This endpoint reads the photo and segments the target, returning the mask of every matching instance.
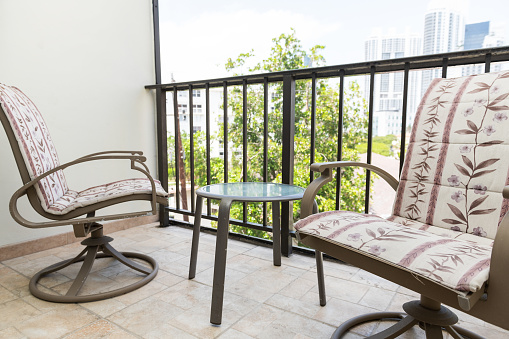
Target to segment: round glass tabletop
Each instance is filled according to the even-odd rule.
[[[298,186],[274,183],[252,182],[242,182],[240,183],[225,183],[206,186],[200,188],[195,192],[199,195],[208,198],[215,198],[219,199],[230,198],[236,201],[247,201],[251,202],[266,201],[288,201],[301,199],[305,190],[305,189]]]

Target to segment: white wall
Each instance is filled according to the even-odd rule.
[[[58,0],[0,0],[0,82],[18,87],[32,99],[44,116],[59,154],[61,164],[83,155],[102,150],[143,150],[148,158],[148,164],[152,174],[156,174],[156,147],[154,93],[144,89],[145,85],[155,83],[152,8],[152,0],[84,0],[80,1]],[[22,185],[5,133],[0,129],[0,246],[39,238],[73,230],[70,226],[39,230],[28,229],[18,225],[11,217],[8,210],[8,202],[13,192]],[[105,161],[70,169],[66,174],[70,188],[78,190],[120,178],[139,176],[138,172],[129,169],[129,161]],[[27,203],[23,205],[22,211],[28,216],[36,217]],[[147,209],[146,202],[135,205]],[[132,205],[120,210],[132,209]]]

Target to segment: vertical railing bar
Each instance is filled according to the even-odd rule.
[[[268,87],[268,79],[266,76],[263,83],[264,93],[264,110],[263,145],[263,181],[266,182],[268,181],[268,114],[269,108]],[[267,225],[267,204],[265,201],[263,204],[263,226]]]
[[[162,187],[168,192],[168,151],[167,138],[168,140],[167,131],[167,109],[166,105],[167,91],[160,88],[156,90],[157,125],[157,134],[158,174]],[[169,226],[169,215],[165,205],[159,204],[159,218],[160,226]]]
[[[247,163],[248,152],[247,137],[247,79],[243,79],[243,87],[242,91],[243,95],[243,142],[242,140],[243,146],[243,179],[242,177],[243,182],[247,182],[247,170],[248,172]],[[246,223],[247,221],[247,204],[245,201],[243,204],[243,222]]]
[[[344,105],[344,82],[345,70],[341,68],[340,73],[339,93],[338,106],[338,118],[337,151],[337,160],[340,161],[342,160],[343,132],[343,127]],[[336,168],[336,210],[340,210],[341,190],[341,168]]]
[[[442,65],[442,78],[446,78],[447,76],[448,60],[448,58],[443,58]]]
[[[207,173],[207,185],[211,185],[211,164],[210,133],[210,96],[209,83],[207,82],[205,86],[205,92],[206,100],[205,104],[206,122],[206,151]],[[207,198],[207,215],[211,215],[211,200]]]
[[[190,143],[190,174],[191,196],[191,207],[190,211],[194,213],[195,209],[195,202],[194,171],[194,118],[193,95],[193,86],[189,84],[189,111]]]
[[[316,129],[316,72],[312,72],[312,80],[311,85],[312,89],[311,108],[311,134],[310,157],[310,164],[313,164],[315,161],[315,141],[316,135],[315,137]],[[310,170],[310,182],[312,182],[314,178],[314,172]]]
[[[224,99],[223,106],[224,106],[223,111],[223,148],[223,153],[224,175],[224,183],[228,183],[228,90],[227,83],[225,80],[223,83],[223,95]]]
[[[408,96],[408,85],[409,79],[410,63],[406,61],[405,65],[404,76],[403,101],[402,112],[401,140],[400,149],[400,157],[399,176],[401,176],[404,160],[405,155],[406,135],[407,110]]]
[[[178,107],[178,97],[177,99],[178,94],[177,87],[174,87],[173,94],[174,125],[175,135],[175,193],[176,209],[179,210],[180,208],[180,201],[179,174],[180,176],[179,165],[180,157],[178,145],[179,114]]]
[[[487,53],[485,57],[485,73],[489,73],[490,71],[491,64],[491,60],[492,54],[491,53]]]
[[[282,131],[282,171],[281,180],[283,184],[293,184],[294,178],[294,153],[295,131],[295,98],[296,90],[295,77],[289,74],[283,76],[283,108]],[[292,253],[292,240],[289,232],[290,228],[293,223],[293,202],[282,202],[281,215],[281,250],[283,255],[288,256]]]
[[[370,83],[369,104],[368,129],[367,152],[367,163],[371,165],[372,157],[372,143],[373,131],[374,99],[375,72],[375,66],[373,65],[370,72]],[[370,191],[371,171],[367,170],[366,173],[366,180],[365,203],[365,213],[368,214],[369,212],[370,195]]]

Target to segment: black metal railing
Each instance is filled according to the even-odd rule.
[[[311,80],[311,96],[310,113],[311,135],[310,163],[315,162],[316,114],[317,79],[338,78],[340,91],[338,101],[339,113],[337,136],[337,160],[342,160],[343,119],[345,84],[345,77],[363,75],[369,77],[367,155],[367,162],[372,163],[372,153],[375,76],[382,73],[393,72],[404,72],[401,120],[400,172],[403,164],[406,141],[407,113],[410,71],[441,68],[443,77],[447,77],[447,70],[454,66],[461,66],[475,64],[485,64],[484,71],[489,73],[492,63],[509,61],[509,46],[504,47],[386,60],[354,63],[350,64],[230,77],[224,78],[145,86],[156,91],[158,148],[158,174],[163,186],[168,189],[167,111],[167,93],[173,93],[174,135],[178,133],[179,120],[177,96],[180,91],[188,91],[189,101],[190,147],[190,176],[191,208],[183,209],[180,202],[179,173],[179,156],[175,156],[175,206],[161,209],[160,219],[162,225],[169,225],[168,212],[189,216],[194,215],[194,202],[195,188],[194,175],[193,102],[193,90],[204,90],[206,101],[205,107],[206,157],[206,183],[211,185],[211,169],[210,88],[223,88],[223,154],[224,182],[228,182],[229,151],[228,142],[228,90],[233,86],[242,86],[243,120],[242,130],[243,136],[242,165],[244,169],[243,181],[247,181],[247,91],[248,85],[263,86],[263,115],[264,119],[263,136],[263,180],[268,181],[268,143],[269,85],[273,83],[282,83],[282,154],[281,183],[292,184],[294,179],[295,95],[295,83],[299,80]],[[281,210],[282,252],[287,256],[292,250],[292,203],[284,203]],[[246,204],[244,206],[243,220],[231,220],[231,224],[272,232],[272,228],[267,225],[267,206],[263,206],[263,216],[259,223],[247,222]],[[365,211],[369,212],[370,173],[368,170],[366,181]],[[336,208],[339,209],[341,196],[340,180],[336,180]],[[218,220],[211,212],[211,202],[209,200],[203,219]],[[178,141],[175,137],[175,155],[179,154]],[[314,179],[311,172],[310,181]]]

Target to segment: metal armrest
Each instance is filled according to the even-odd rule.
[[[143,155],[143,152],[141,151],[122,151],[124,150],[119,151],[115,150],[116,151],[105,151],[93,153],[82,157],[78,158],[79,159],[97,156],[99,155],[114,154],[122,154],[141,155],[139,156]]]
[[[136,151],[106,151],[91,154],[61,165],[50,170],[35,178],[24,185],[15,192],[10,199],[9,208],[12,217],[20,224],[29,228],[38,228],[68,225],[72,224],[75,225],[94,222],[126,218],[143,215],[150,213],[156,214],[156,190],[154,180],[150,174],[148,168],[145,163],[146,157],[142,155],[142,152]],[[117,159],[130,160],[132,169],[142,172],[150,181],[152,190],[151,211],[119,214],[104,216],[83,218],[77,219],[59,220],[48,222],[31,222],[22,217],[17,207],[17,200],[22,196],[27,194],[29,188],[35,185],[41,180],[49,175],[58,171],[77,164],[87,162],[98,160],[119,160]],[[142,165],[142,167],[137,166],[136,164]]]
[[[312,181],[306,189],[302,200],[301,209],[301,219],[312,214],[313,206],[315,198],[320,188],[333,179],[333,168],[350,167],[361,167],[372,171],[382,177],[395,191],[399,185],[399,181],[386,171],[374,165],[360,162],[346,161],[336,161],[338,162],[314,163],[310,166],[312,171],[321,173],[320,177]]]

